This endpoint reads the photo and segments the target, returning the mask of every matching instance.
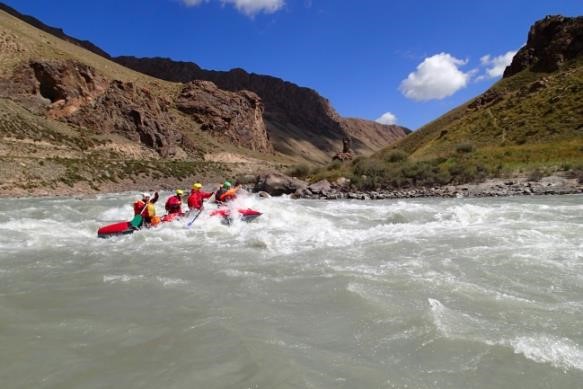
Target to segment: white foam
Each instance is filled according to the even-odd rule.
[[[106,283],[128,283],[136,280],[140,280],[144,279],[144,275],[132,275],[122,274],[120,275],[104,275],[103,278],[103,282]]]
[[[545,335],[538,335],[536,336],[528,336],[518,337],[509,342],[515,353],[524,355],[525,357],[538,363],[548,363],[557,368],[564,370],[576,369],[583,370],[583,350],[579,345],[568,339]]]
[[[177,278],[161,277],[156,277],[156,278],[164,287],[179,286],[187,285],[188,281],[181,279]]]
[[[523,335],[507,340],[501,330],[496,330],[495,326],[490,324],[485,320],[479,319],[468,314],[447,308],[437,299],[428,299],[434,323],[440,334],[446,338],[466,340],[483,343],[492,346],[498,346],[511,347],[516,354],[521,354],[526,358],[538,363],[548,363],[555,367],[566,371],[572,369],[583,370],[583,350],[578,344],[567,338],[543,334]]]

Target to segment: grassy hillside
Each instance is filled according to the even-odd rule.
[[[576,147],[583,138],[583,57],[564,65],[560,71],[553,73],[537,73],[527,70],[509,78],[502,79],[483,95],[455,109],[423,127],[398,143],[395,147],[409,153],[413,159],[426,159],[449,156],[461,145],[470,145],[477,149],[488,148],[487,154],[506,149],[515,150],[524,149],[525,154],[532,145],[533,153],[539,152],[543,144],[552,144]],[[569,151],[559,147],[555,156],[559,159]],[[540,157],[542,162],[547,162],[544,156],[533,155],[533,163]]]
[[[534,179],[556,172],[563,172],[567,175],[583,177],[583,56],[566,63],[557,71],[551,73],[535,72],[528,69],[513,76],[501,80],[485,93],[429,123],[395,144],[376,153],[370,158],[360,158],[349,164],[334,164],[315,173],[314,179],[349,176],[355,185],[364,189],[392,188],[456,184],[479,181],[488,177],[528,176]]]

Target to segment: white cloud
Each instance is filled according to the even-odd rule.
[[[486,71],[486,76],[489,78],[494,78],[502,76],[505,69],[511,63],[513,58],[517,51],[509,51],[502,55],[494,57],[487,55],[483,56],[480,60],[482,65],[487,68]],[[487,77],[484,76],[480,76],[479,79],[483,79]]]
[[[458,59],[447,53],[441,53],[425,58],[423,62],[417,66],[417,70],[409,74],[407,78],[401,82],[399,89],[407,98],[419,101],[424,101],[444,98],[450,96],[467,85],[474,71],[466,72],[461,71],[458,67],[467,64],[467,60]]]
[[[183,3],[187,6],[196,6],[204,2],[208,2],[208,0],[182,0]]]
[[[285,4],[284,0],[220,0],[224,4],[231,4],[235,6],[235,8],[249,16],[252,16],[258,13],[264,12],[267,13],[273,13],[281,9]]]
[[[390,125],[395,124],[397,120],[396,116],[390,112],[385,113],[375,120],[376,122],[381,124]]]
[[[236,9],[250,17],[262,12],[267,13],[273,13],[279,11],[285,4],[285,0],[219,0],[223,5],[228,4],[233,5]],[[209,2],[211,0],[180,0],[187,6],[197,6],[203,3]]]

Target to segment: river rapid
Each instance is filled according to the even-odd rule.
[[[226,226],[205,213],[188,229],[182,221],[108,240],[96,238],[97,227],[131,217],[131,204],[137,197],[129,193],[104,195],[88,199],[4,199],[0,204],[0,387],[5,388],[579,388],[583,383],[583,196],[557,196],[475,199],[429,199],[370,201],[330,201],[242,198],[240,204],[265,212],[257,221]]]

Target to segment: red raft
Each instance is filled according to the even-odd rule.
[[[108,238],[116,236],[131,234],[141,228],[134,228],[129,221],[123,221],[104,226],[98,229],[97,234],[99,238]],[[233,217],[229,208],[222,208],[221,209],[217,209],[210,212],[210,216],[222,218],[221,222],[224,224],[229,225],[233,222]],[[237,212],[241,221],[250,222],[262,215],[262,213],[251,209],[238,209]],[[178,213],[174,214],[169,214],[165,215],[160,218],[161,223],[171,222],[184,217],[185,213]]]
[[[132,226],[131,222],[126,221],[115,223],[99,228],[97,233],[99,238],[107,238],[115,236],[131,234],[135,231],[141,229],[136,227]],[[160,218],[160,223],[172,222],[179,219],[185,215],[184,213],[176,213],[174,214],[169,214],[165,215]]]
[[[99,238],[107,238],[115,236],[124,235],[130,234],[137,230],[137,229],[133,227],[129,221],[125,221],[112,224],[99,228],[97,233]]]
[[[222,217],[221,223],[229,225],[233,222],[233,217],[229,208],[220,208],[210,212],[210,216]],[[240,220],[246,222],[251,222],[263,214],[261,212],[250,209],[238,209],[237,211]]]

